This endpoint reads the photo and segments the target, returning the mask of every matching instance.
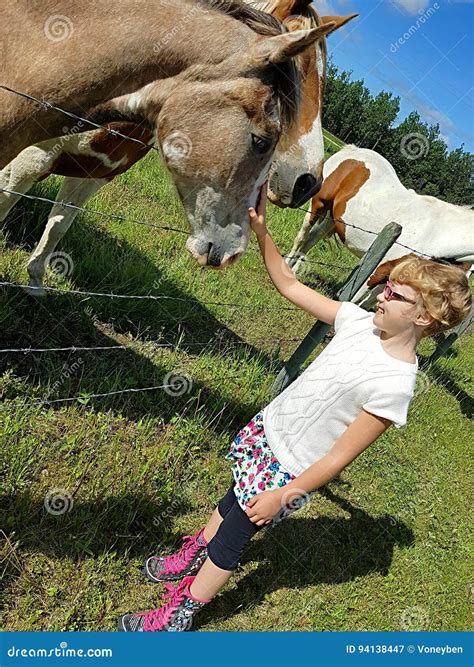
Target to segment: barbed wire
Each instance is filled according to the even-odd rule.
[[[52,109],[80,121],[87,123],[99,129],[103,129],[111,134],[140,144],[147,148],[155,149],[160,155],[160,151],[154,146],[150,146],[139,140],[128,136],[104,126],[65,110],[52,104],[46,100],[41,100],[32,95],[14,89],[4,85],[0,85],[0,89],[16,94],[36,103],[45,109]],[[393,245],[397,245],[426,258],[433,260],[437,258],[422,252],[396,240]],[[369,234],[377,235],[380,233],[371,231],[350,223],[344,222],[345,225],[359,230]],[[106,214],[95,211],[96,214],[118,219],[124,217],[112,214]],[[89,210],[70,205],[73,208],[87,212]],[[308,214],[308,210],[301,207],[296,208]],[[12,193],[22,196],[28,196],[17,192],[11,191]],[[176,231],[184,233],[183,230],[171,229],[171,231]],[[52,203],[58,203],[51,200],[43,199]],[[41,199],[39,197],[29,196],[31,198]],[[61,202],[61,205],[68,206],[68,204]],[[305,261],[313,262],[314,260],[305,259]],[[151,223],[138,223],[141,224],[151,225]],[[290,256],[284,256],[287,258],[294,258]],[[2,190],[8,192],[8,190],[2,188]],[[337,269],[343,267],[333,267]]]
[[[22,197],[31,200],[37,200],[54,205],[58,205],[65,208],[70,208],[74,210],[124,222],[128,222],[135,224],[142,225],[162,230],[175,232],[187,235],[188,231],[177,228],[150,223],[145,221],[117,214],[108,213],[96,210],[97,209],[88,209],[60,200],[53,200],[46,197],[35,195],[30,195],[2,187],[0,187],[0,191]]]
[[[52,399],[47,398],[43,399],[34,399],[30,401],[21,401],[21,407],[28,407],[46,405],[61,403],[69,403],[78,401],[83,404],[90,399],[101,398],[126,394],[131,394],[169,389],[176,390],[176,385],[172,384],[163,384],[144,387],[129,388],[107,392],[94,393],[90,394],[86,392],[75,396]],[[449,389],[448,384],[444,382],[441,378],[435,377],[429,381],[440,385]],[[186,374],[181,376],[177,372],[175,378],[181,378],[187,382],[191,381],[190,389],[192,385],[192,379]],[[226,375],[226,379],[241,379],[238,374]],[[170,392],[170,397],[180,397],[184,394],[174,394]],[[17,396],[8,400],[13,402],[21,398]],[[0,404],[0,408],[8,405],[4,401]],[[184,393],[190,393],[187,389]]]
[[[441,261],[440,259],[422,252],[396,240],[392,245],[397,245],[402,247],[416,254],[424,257],[431,260],[436,261]],[[368,230],[361,227],[345,221],[343,222],[344,226],[353,228],[363,232],[377,236],[381,233],[378,231]],[[301,207],[296,207],[297,209],[308,213],[309,211]],[[447,265],[452,262],[446,261]]]
[[[77,206],[69,202],[59,201],[36,195],[30,195],[5,188],[0,188],[5,193],[25,198],[29,200],[36,200],[105,218],[142,225],[166,231],[187,234],[186,230],[156,224],[117,214],[113,214]],[[41,290],[63,294],[135,300],[172,300],[184,302],[191,302],[193,298],[174,297],[166,295],[129,295],[99,292],[89,292],[81,290],[65,290],[49,287],[34,287],[10,282],[2,281],[0,286],[25,289],[30,291]],[[52,109],[98,129],[102,129],[112,135],[141,145],[148,149],[153,149],[160,153],[156,146],[149,145],[139,140],[55,106],[46,100],[41,100],[31,95],[16,90],[0,84],[0,88],[30,100],[45,109]],[[122,389],[110,392],[90,394],[54,399],[40,399],[29,402],[30,405],[35,405],[86,400],[93,398],[100,398],[128,393],[134,393],[154,391],[171,387],[173,385],[158,385],[150,387]],[[0,353],[21,353],[26,354],[33,353],[94,351],[115,350],[129,350],[134,348],[123,345],[115,346],[100,346],[80,347],[76,346],[55,348],[20,348],[0,349]],[[254,304],[241,304],[211,301],[200,304],[218,306],[250,309],[295,311],[299,309],[284,306],[278,307],[261,306]],[[343,270],[350,270],[354,268],[310,259],[305,256],[282,255],[287,259],[299,259],[305,263],[315,264]],[[430,259],[435,258],[396,240],[395,244],[412,252]],[[376,236],[380,233],[350,223],[343,223],[347,226]],[[154,347],[173,347],[173,344],[153,344]],[[307,209],[298,207],[302,212],[308,213]],[[291,342],[297,342],[301,339],[292,339]],[[249,344],[242,340],[241,344]]]
[[[292,255],[284,254],[281,256],[285,259],[293,259],[300,260],[304,263],[314,264],[319,265],[325,266],[329,268],[334,268],[336,269],[350,271],[355,267],[347,266],[343,266],[321,261],[316,260],[307,258],[305,255]]]
[[[70,208],[88,214],[98,215],[97,216],[150,227],[165,231],[169,231],[188,235],[187,231],[182,229],[151,223],[126,216],[99,211],[95,209],[87,209],[61,200],[59,201],[36,195],[30,195],[2,187],[0,187],[0,191],[25,198],[31,200],[37,200],[66,208]],[[351,270],[355,267],[347,266],[343,266],[308,258],[304,255],[289,255],[285,254],[281,256],[286,259],[298,259],[306,263],[315,264],[343,270]],[[428,259],[436,261],[440,261],[440,259],[422,252],[398,241],[394,241],[393,245],[397,245]],[[372,235],[378,236],[380,232],[365,229],[352,223],[344,222],[344,225]],[[295,208],[308,214],[308,210],[301,207]],[[251,249],[251,251],[258,252],[258,251]]]
[[[283,306],[265,306],[257,304],[249,304],[225,302],[201,301],[194,297],[185,298],[166,295],[153,295],[149,294],[143,295],[130,295],[107,292],[91,292],[73,289],[67,290],[50,287],[39,287],[5,281],[0,281],[0,287],[8,287],[22,289],[26,291],[46,291],[66,295],[70,294],[75,295],[111,298],[133,300],[150,300],[154,301],[169,300],[178,301],[187,303],[194,302],[198,305],[229,307],[248,310],[249,309],[285,311],[298,311],[298,308]]]
[[[176,381],[183,380],[183,386],[177,389],[183,393],[175,393],[177,388],[176,384],[165,384],[146,387],[129,388],[107,392],[97,393],[90,394],[86,392],[75,396],[55,399],[34,399],[30,401],[22,401],[22,406],[25,407],[33,405],[43,405],[57,403],[78,401],[81,402],[94,398],[100,398],[131,393],[137,393],[155,391],[163,389],[172,389],[168,395],[172,398],[179,398],[185,393],[189,393],[193,384],[192,379],[187,373],[182,374],[176,373],[173,374]],[[226,374],[226,380],[233,379],[241,379],[240,374]],[[21,397],[15,397],[8,400],[15,401]],[[185,391],[181,391],[184,386]],[[3,403],[0,407],[7,404]]]
[[[8,348],[0,349],[0,353],[22,353],[26,354],[34,352],[36,353],[49,352],[62,352],[64,351],[75,352],[103,350],[118,350],[131,349],[127,346],[119,345],[117,346],[99,346],[85,347],[73,346],[69,347],[47,348]]]
[[[137,393],[153,391],[173,387],[173,385],[168,384],[166,385],[161,385],[137,388],[131,388],[102,393],[86,394],[86,393],[70,397],[54,399],[34,399],[31,401],[27,401],[23,402],[23,406],[50,404],[63,402],[82,401],[94,398],[99,398],[128,393]]]
[[[0,186],[0,192],[3,192],[31,200],[37,200],[66,208],[70,208],[79,212],[96,215],[100,217],[141,225],[165,231],[169,231],[187,235],[189,232],[185,230],[173,227],[151,223],[119,214],[108,213],[94,209],[89,209],[61,200],[55,200],[45,197],[37,195],[31,195],[12,190]],[[329,268],[334,268],[342,270],[351,270],[352,267],[338,265],[308,258],[304,258],[304,261],[312,264],[325,266]],[[286,259],[300,259],[300,256],[282,255]],[[257,253],[260,252],[252,248],[248,250]]]
[[[97,123],[89,119],[84,118],[54,105],[48,101],[43,99],[40,99],[30,94],[19,91],[4,85],[0,85],[0,89],[2,89],[34,102],[44,109],[51,109],[59,112],[71,118],[88,124],[98,129],[103,129],[112,135],[141,145],[148,149],[156,150],[160,154],[159,150],[156,146],[147,144],[138,139],[130,137],[106,126]],[[133,122],[138,124],[133,121],[123,121],[126,122]]]
[[[62,201],[52,200],[48,198],[35,195],[29,195],[5,188],[0,188],[1,191],[32,200],[37,200],[54,205],[56,204],[68,208],[87,213],[91,213],[99,216],[131,223],[138,224],[167,231],[172,231],[188,235],[185,230],[146,222],[117,214],[111,214],[78,206]],[[138,143],[148,148],[153,148],[161,155],[160,151],[155,146],[149,146],[143,142],[137,139],[129,137],[117,131],[84,118],[53,105],[45,99],[41,100],[32,95],[16,90],[4,85],[0,85],[0,88],[18,95],[36,103],[46,109],[53,109],[77,120],[87,123],[94,127],[104,130],[115,136]],[[353,267],[342,266],[305,258],[304,262],[345,270],[349,270]],[[300,259],[300,256],[282,255],[286,259]]]
[[[34,348],[30,347],[24,348],[6,348],[0,349],[0,353],[6,354],[11,353],[24,353],[22,354],[37,353],[76,352],[92,351],[115,350],[124,350],[135,351],[132,345],[118,345],[116,346],[95,346],[85,347],[77,346],[49,348]],[[238,340],[240,341],[225,341],[226,345],[230,348],[238,345],[249,346],[249,347],[258,342],[283,344],[281,343],[287,343],[302,342],[302,338],[258,338],[253,341]],[[152,341],[143,341],[132,341],[155,349],[158,348],[162,349],[167,348],[179,349],[179,344],[171,343],[156,343]],[[224,343],[222,339],[217,338],[204,343],[198,343],[193,342],[190,347],[199,347],[204,349],[212,345],[220,345]]]

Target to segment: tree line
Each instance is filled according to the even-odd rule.
[[[474,206],[474,154],[465,151],[463,145],[450,151],[441,136],[439,124],[431,124],[424,122],[416,111],[411,112],[402,122],[395,126],[395,122],[400,109],[400,98],[390,92],[382,91],[374,96],[364,84],[364,80],[351,80],[352,72],[341,70],[329,59],[327,71],[323,126],[342,141],[375,150],[384,156],[393,166],[403,184],[421,194],[431,195],[455,204]]]

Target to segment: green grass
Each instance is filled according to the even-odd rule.
[[[335,153],[345,145],[341,140],[327,130],[323,128],[323,134],[325,141],[326,159]]]
[[[156,607],[161,589],[145,583],[138,569],[143,559],[159,549],[173,550],[180,542],[179,536],[200,528],[229,483],[230,471],[224,456],[233,434],[267,401],[273,377],[314,322],[305,312],[284,310],[288,305],[271,285],[254,242],[241,262],[226,272],[199,270],[184,248],[185,235],[80,214],[58,250],[69,253],[75,266],[67,280],[49,274],[48,285],[92,291],[177,296],[188,301],[133,301],[51,294],[44,300],[34,300],[19,289],[1,291],[1,347],[34,347],[128,345],[125,351],[1,355],[0,496],[1,628],[8,630],[114,630],[117,614]],[[202,612],[198,626],[203,630],[465,630],[469,629],[470,525],[472,462],[468,454],[471,429],[473,337],[467,334],[424,376],[423,391],[413,401],[408,427],[389,430],[307,506],[281,526],[260,534],[246,551],[239,571],[215,602]],[[186,225],[169,181],[155,156],[150,156],[96,195],[89,207],[184,229]],[[1,239],[0,274],[3,280],[26,282],[25,262],[41,233],[48,207],[38,202],[21,202],[9,217]],[[120,394],[101,399],[88,398],[89,394],[160,385],[169,371],[190,375],[191,391],[175,398],[161,391]],[[269,225],[279,247],[287,253],[302,220],[302,212],[269,209]],[[332,295],[348,272],[314,264],[304,281]],[[333,241],[320,244],[312,254],[313,259],[350,267],[356,259]],[[58,516],[45,512],[44,498],[59,488],[72,498],[71,510]],[[38,406],[33,401],[78,395],[82,401]],[[51,178],[33,191],[54,197],[59,181]],[[204,305],[213,301],[236,303],[242,307]],[[430,342],[420,352],[428,354]]]

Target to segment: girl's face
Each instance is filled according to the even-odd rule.
[[[400,333],[414,327],[415,323],[419,323],[418,318],[422,314],[424,309],[420,302],[419,295],[417,291],[408,285],[395,283],[389,280],[386,285],[384,292],[377,296],[377,309],[373,321],[374,325],[380,330],[393,335]]]

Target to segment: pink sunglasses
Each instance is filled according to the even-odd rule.
[[[415,304],[416,302],[411,300],[404,296],[392,290],[393,286],[392,281],[388,280],[384,289],[383,293],[384,297],[387,301],[394,300],[405,302],[412,304]]]

